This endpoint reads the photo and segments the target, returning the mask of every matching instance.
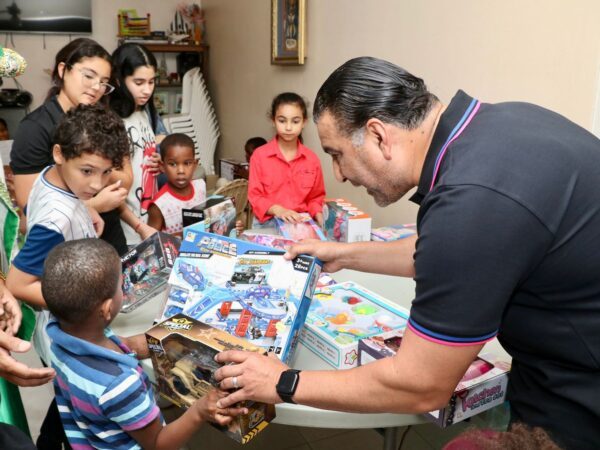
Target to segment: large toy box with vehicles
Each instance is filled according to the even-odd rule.
[[[370,216],[362,211],[346,200],[341,199],[326,199],[323,208],[323,228],[326,236],[330,241],[346,242],[371,241],[371,228],[372,220]]]
[[[180,240],[166,233],[158,232],[143,241],[130,251],[121,257],[123,276],[123,301],[122,312],[130,312],[166,288],[166,283],[179,250]]]
[[[237,212],[232,198],[217,195],[209,197],[206,201],[189,209],[182,208],[182,222],[184,228],[197,223],[204,224],[204,231],[228,236],[235,226]]]
[[[283,258],[284,251],[256,245],[249,242],[199,231],[192,226],[185,231],[180,254],[175,263],[169,280],[170,290],[163,317],[168,317],[180,311],[188,316],[239,337],[276,354],[284,363],[289,360],[294,350],[299,332],[304,322],[321,269],[320,265],[314,257],[302,255],[290,261]]]
[[[145,333],[149,347],[159,394],[180,407],[187,408],[217,385],[213,373],[222,365],[213,360],[216,354],[225,350],[243,350],[263,353],[264,350],[234,336],[182,315],[177,315],[155,326]],[[239,443],[247,443],[259,432],[264,429],[275,416],[274,405],[248,401],[243,404],[249,411],[248,415],[239,416],[227,426],[214,426]]]
[[[471,364],[457,386],[447,405],[441,409],[429,412],[423,415],[429,420],[444,428],[469,418],[503,403],[505,398],[510,368],[510,362],[491,353],[482,353]],[[382,358],[392,356],[396,354],[401,344],[404,330],[395,330],[385,334],[365,339],[359,342],[359,364],[363,365]]]
[[[391,330],[403,329],[406,325],[409,314],[407,310],[353,282],[345,282],[320,288],[316,291],[300,337],[301,343],[333,367],[339,369],[352,368],[358,366],[358,344],[361,339],[378,335]]]
[[[308,213],[301,213],[302,221],[295,223],[289,223],[279,218],[275,218],[276,222],[277,228],[282,236],[295,242],[305,239],[317,239],[326,241],[327,239],[319,225],[314,221]]]

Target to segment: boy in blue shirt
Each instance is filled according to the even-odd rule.
[[[227,393],[213,390],[196,402],[180,417],[164,427],[149,381],[136,358],[148,358],[149,352],[144,334],[120,340],[108,327],[122,306],[122,281],[120,260],[115,250],[104,241],[95,239],[81,239],[60,244],[51,251],[47,258],[42,278],[42,292],[53,318],[48,324],[47,331],[52,341],[50,353],[51,363],[57,374],[54,384],[61,417],[70,445],[75,448],[148,449],[173,449],[182,447],[205,421],[212,421],[224,426],[232,420],[230,414],[248,413],[245,408],[216,409],[216,402]]]

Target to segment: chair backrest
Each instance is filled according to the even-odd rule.
[[[248,203],[248,180],[244,179],[237,179],[218,189],[214,192],[214,195],[220,195],[234,198],[236,209],[236,219],[241,220]]]

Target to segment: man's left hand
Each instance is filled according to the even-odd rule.
[[[226,408],[244,400],[251,400],[273,404],[282,402],[275,388],[283,371],[289,368],[273,354],[267,356],[252,352],[231,350],[217,354],[216,359],[218,363],[236,363],[223,366],[215,372],[215,379],[220,382],[220,388],[224,390],[230,390],[238,388],[226,397],[219,400],[217,404],[218,408]]]

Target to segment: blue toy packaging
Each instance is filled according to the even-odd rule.
[[[409,314],[408,310],[397,305],[353,282],[345,282],[321,288],[316,291],[300,338],[303,345],[336,369],[352,368],[358,366],[358,344],[361,339],[379,335],[386,332],[405,328]]]
[[[121,257],[123,276],[123,299],[122,312],[130,312],[166,288],[166,283],[179,250],[180,240],[166,233],[158,232],[143,241],[130,251]]]
[[[283,259],[284,251],[261,246],[248,242],[204,232],[192,226],[185,230],[183,243],[169,279],[170,291],[163,315],[164,319],[180,312],[190,317],[247,340],[252,344],[273,352],[285,363],[290,359],[294,349],[299,331],[304,322],[321,269],[320,263],[314,258],[303,254],[291,261]]]

